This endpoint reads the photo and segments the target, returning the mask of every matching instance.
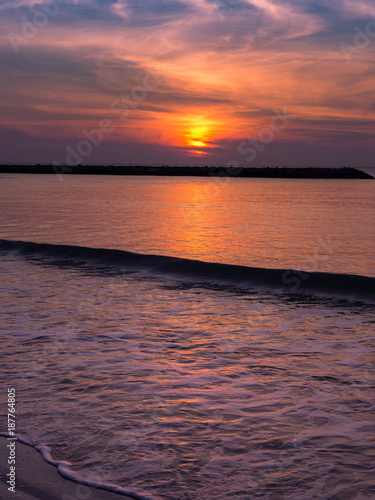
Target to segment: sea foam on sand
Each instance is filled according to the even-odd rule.
[[[45,462],[39,452],[31,446],[18,442],[16,444],[16,486],[15,493],[8,490],[7,477],[6,475],[10,468],[7,463],[8,457],[8,451],[6,439],[0,436],[0,462],[1,466],[0,487],[0,498],[3,500],[60,500],[64,499],[69,500],[74,500],[82,498],[89,500],[134,500],[134,498],[106,490],[92,487],[71,481],[60,476],[56,467]]]

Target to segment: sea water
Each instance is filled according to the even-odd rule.
[[[0,247],[3,386],[1,412],[5,409],[6,387],[16,387],[17,437],[40,448],[45,457],[60,463],[64,473],[84,482],[99,484],[151,500],[250,499],[363,499],[375,496],[374,471],[374,374],[375,321],[374,312],[374,180],[223,179],[29,175],[0,175]]]

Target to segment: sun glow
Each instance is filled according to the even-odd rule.
[[[186,147],[191,148],[188,153],[195,155],[203,155],[208,153],[203,149],[209,148],[213,140],[215,124],[210,120],[203,116],[188,116],[183,118],[183,124],[181,128],[182,143]]]
[[[188,150],[188,152],[190,155],[199,156],[207,155],[208,153],[207,151],[195,150]]]
[[[204,142],[199,140],[195,140],[194,138],[194,140],[190,140],[189,143],[190,146],[199,147],[207,147],[207,144]]]
[[[187,113],[166,114],[159,122],[160,128],[163,132],[163,137],[166,143],[179,150],[182,154],[197,158],[217,154],[217,150],[222,148],[220,141],[229,137],[234,137],[234,131],[232,126],[228,122],[227,115],[220,110],[216,110],[210,113],[200,113],[198,109],[194,108]]]

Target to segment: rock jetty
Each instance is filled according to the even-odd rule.
[[[137,175],[160,176],[191,176],[214,177],[222,176],[227,177],[250,178],[290,178],[313,179],[374,179],[374,177],[358,169],[349,167],[337,168],[309,167],[300,168],[294,167],[231,167],[209,166],[129,166],[105,165],[39,165],[12,165],[0,165],[0,173],[54,174],[63,175],[71,175],[75,174],[84,175]]]

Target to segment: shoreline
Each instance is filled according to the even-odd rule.
[[[7,439],[0,435],[0,462],[1,466],[0,485],[0,498],[3,500],[37,500],[45,498],[49,500],[60,500],[65,497],[74,500],[84,498],[88,500],[134,500],[135,497],[131,497],[126,495],[108,490],[103,488],[90,486],[64,478],[58,471],[57,467],[45,461],[40,453],[34,448],[19,441],[16,441],[16,482],[15,493],[8,490],[7,475],[9,473]]]
[[[46,174],[65,175],[127,175],[150,176],[183,176],[206,177],[264,178],[285,178],[308,179],[375,179],[373,176],[359,169],[350,167],[340,167],[336,168],[328,167],[238,167],[196,166],[145,166],[83,165],[14,165],[9,164],[5,165],[0,165],[0,173]]]

